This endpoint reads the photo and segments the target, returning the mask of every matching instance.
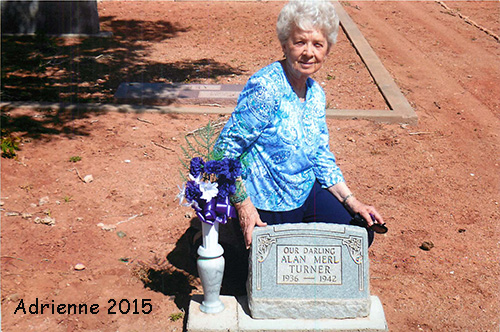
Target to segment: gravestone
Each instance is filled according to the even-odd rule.
[[[57,35],[72,34],[97,35],[100,31],[97,1],[93,0],[67,1],[55,1],[28,0],[24,1],[2,1],[1,6],[1,26],[2,34],[29,34],[42,33],[50,35]]]
[[[270,332],[343,331],[386,332],[388,329],[382,305],[377,296],[370,295],[367,233],[363,228],[355,226],[318,223],[302,223],[277,225],[255,228],[252,237],[252,245],[249,261],[249,271],[247,283],[247,296],[220,296],[227,308],[220,314],[205,314],[199,310],[202,296],[194,297],[190,304],[186,328],[188,332]]]
[[[121,83],[118,88],[114,96],[117,103],[124,103],[154,105],[168,105],[173,103],[184,104],[209,104],[214,103],[227,106],[235,106],[239,95],[244,86],[236,84],[182,84],[176,83],[172,84],[164,83],[148,83],[135,82],[131,83]]]
[[[319,223],[286,224],[254,229],[249,276],[247,287],[249,309],[253,319],[297,318],[302,319],[341,319],[366,317],[370,314],[371,300],[369,286],[369,268],[367,235],[365,229],[356,226]]]

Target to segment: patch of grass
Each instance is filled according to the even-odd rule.
[[[79,156],[73,156],[69,158],[69,162],[73,162],[75,163],[80,161],[83,159]]]
[[[6,131],[4,135],[4,130],[2,130],[1,143],[1,153],[2,157],[7,158],[16,158],[17,154],[18,153],[15,152],[19,150],[19,146],[20,138],[11,134],[12,133],[6,133]]]
[[[63,197],[64,202],[68,203],[72,201],[72,196],[66,195]]]
[[[119,238],[123,238],[126,237],[126,233],[122,231],[119,231],[116,233]]]
[[[0,141],[1,147],[1,156],[5,158],[16,158],[17,153],[15,152],[19,150],[19,146],[20,138],[12,134],[11,130],[8,129],[8,124],[10,121],[10,117],[7,115],[2,113],[0,123],[1,121],[1,143]]]
[[[24,185],[20,185],[19,188],[26,191],[26,193],[31,193],[29,192],[33,189],[33,185],[31,184],[28,184]]]
[[[169,319],[174,322],[180,319],[182,319],[184,314],[181,312],[177,313],[174,313],[170,314]]]

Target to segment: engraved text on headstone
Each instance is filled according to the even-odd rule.
[[[325,246],[319,245],[315,246],[305,245],[277,245],[277,257],[276,261],[278,265],[277,272],[277,284],[306,284],[329,285],[342,285],[341,246]]]

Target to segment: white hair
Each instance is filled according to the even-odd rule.
[[[333,46],[337,39],[339,20],[334,8],[330,2],[325,0],[290,0],[283,8],[279,14],[276,27],[279,41],[283,46],[289,38],[294,25],[303,30],[307,30],[316,29],[322,31],[327,40],[329,47]]]

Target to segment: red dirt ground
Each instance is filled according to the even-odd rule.
[[[342,3],[419,115],[419,126],[377,123],[363,120],[328,120],[332,148],[352,190],[364,201],[375,205],[384,216],[391,231],[379,237],[370,249],[371,292],[382,300],[390,331],[498,331],[499,323],[499,186],[500,44],[490,36],[448,12],[436,2],[359,2]],[[2,159],[1,283],[2,331],[183,331],[183,320],[178,318],[188,302],[190,294],[202,292],[197,278],[163,260],[188,239],[192,212],[173,200],[178,191],[181,146],[184,135],[212,121],[224,120],[217,116],[173,114],[74,113],[12,108],[10,115],[30,124],[32,133],[45,126],[39,137],[25,136],[17,160]],[[274,35],[274,20],[283,3],[271,2],[99,2],[102,30],[111,30],[121,39],[118,28],[133,20],[169,23],[180,31],[163,40],[143,27],[136,36],[144,48],[144,63],[151,59],[161,63],[184,60],[211,59],[242,69],[243,73],[201,81],[242,83],[257,69],[282,56]],[[385,107],[365,69],[341,33],[337,47],[316,79],[324,83],[332,107],[375,109]],[[446,2],[450,6],[498,35],[500,2]],[[41,303],[99,305],[99,314],[35,314],[15,312],[22,299],[27,307],[37,299]],[[127,299],[132,308],[125,315],[119,312],[118,301]],[[55,226],[34,223],[36,217],[54,217]],[[142,312],[143,299],[149,299],[153,309],[148,315]],[[429,252],[419,248],[424,240],[435,244]],[[98,224],[117,225],[115,230],[105,231]],[[107,313],[112,300],[116,300],[115,315]],[[94,182],[85,183],[78,178],[91,174]],[[181,260],[189,261],[189,253],[180,249]],[[68,162],[71,156],[81,156],[81,162]],[[79,263],[86,265],[83,271],[73,269]],[[13,211],[32,215],[12,216]],[[145,288],[145,272],[151,281]],[[134,299],[138,305],[138,314],[134,314]],[[126,312],[127,302],[123,300],[121,310]],[[44,205],[39,204],[42,197],[49,197]],[[350,69],[360,75],[345,75]]]

